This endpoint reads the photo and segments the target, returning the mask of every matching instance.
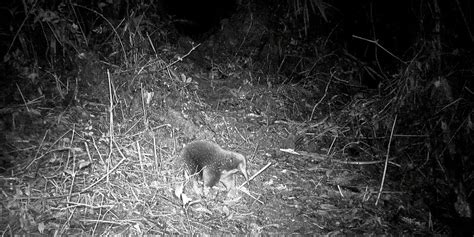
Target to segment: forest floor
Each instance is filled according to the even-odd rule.
[[[183,74],[169,68],[143,75],[117,70],[111,73],[103,69],[102,63],[87,54],[78,71],[78,95],[71,99],[66,95],[61,104],[54,98],[41,97],[27,101],[23,105],[4,108],[2,112],[2,166],[5,171],[1,177],[2,197],[1,228],[4,234],[171,234],[209,233],[256,234],[405,234],[426,233],[430,228],[424,215],[426,210],[412,207],[401,185],[391,179],[381,184],[384,168],[400,170],[400,165],[391,161],[386,164],[383,154],[377,159],[357,150],[357,146],[336,146],[349,120],[342,119],[360,106],[361,97],[350,99],[340,110],[327,114],[319,109],[314,99],[326,95],[312,93],[299,84],[275,86],[263,83],[254,83],[241,79],[252,72],[242,70],[223,79],[192,69]],[[208,196],[199,196],[190,189],[180,190],[179,185],[183,181],[182,164],[175,164],[185,143],[198,139],[213,140],[224,148],[244,154],[247,158],[249,176],[257,175],[241,191],[233,190],[229,193],[220,186],[213,188]],[[309,116],[311,110],[311,120],[298,122],[289,118]],[[244,179],[236,174],[238,184]]]

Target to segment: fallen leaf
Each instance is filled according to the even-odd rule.
[[[42,235],[44,232],[45,228],[45,224],[42,222],[41,221],[38,225],[38,230]]]

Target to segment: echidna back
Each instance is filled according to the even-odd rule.
[[[182,156],[189,171],[193,174],[201,171],[205,167],[214,167],[219,163],[219,154],[221,154],[221,148],[215,144],[209,142],[203,141],[197,141],[189,144],[185,147]]]

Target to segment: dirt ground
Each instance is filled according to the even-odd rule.
[[[270,88],[264,85],[242,84],[242,80],[218,80],[202,79],[202,75],[180,76],[149,85],[147,91],[131,93],[118,87],[113,93],[118,101],[114,114],[110,114],[108,98],[110,94],[106,72],[99,69],[98,62],[87,62],[82,70],[81,84],[84,88],[77,99],[58,107],[48,107],[48,99],[33,102],[22,108],[10,108],[13,118],[3,113],[2,127],[3,155],[12,159],[2,159],[7,172],[1,177],[3,198],[1,219],[3,234],[183,234],[198,233],[221,234],[305,234],[313,235],[421,233],[427,230],[426,222],[418,220],[423,210],[414,211],[403,203],[406,194],[391,182],[385,183],[382,194],[378,196],[384,165],[384,159],[366,163],[363,158],[355,162],[349,151],[338,151],[331,147],[342,129],[317,110],[313,123],[301,123],[288,120],[288,114],[297,112],[287,107],[286,97],[296,88]],[[208,196],[200,196],[190,188],[178,190],[184,178],[181,171],[182,165],[176,162],[182,148],[188,142],[201,139],[213,140],[224,148],[244,154],[248,161],[248,172],[250,177],[260,171],[241,191],[233,190],[229,193],[220,186],[213,188]],[[116,73],[108,78],[117,82],[130,79],[127,75]],[[180,90],[167,92],[165,84],[173,80]],[[400,169],[400,165],[393,162],[388,165],[388,169]],[[29,157],[17,163],[12,160],[22,156]],[[236,174],[238,184],[244,179]],[[182,200],[183,192],[188,199]],[[115,136],[109,136],[112,129]]]

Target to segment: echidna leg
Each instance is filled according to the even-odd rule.
[[[228,173],[228,174],[223,173],[220,179],[221,182],[223,183],[227,190],[229,190],[235,187],[235,179],[233,174],[232,173]]]
[[[207,167],[205,167],[202,172],[203,184],[203,193],[206,197],[212,187],[213,186],[217,183],[216,179],[218,180],[219,178],[211,168]]]

